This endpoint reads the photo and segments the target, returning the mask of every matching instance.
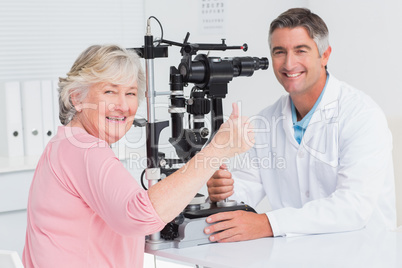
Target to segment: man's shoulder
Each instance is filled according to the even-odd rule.
[[[363,91],[343,81],[337,80],[335,84],[337,85],[338,95],[337,102],[338,100],[338,116],[343,128],[349,126],[352,130],[358,127],[363,128],[369,128],[374,125],[378,128],[383,126],[387,126],[387,120],[384,112],[378,104],[367,94]]]
[[[353,113],[358,114],[368,112],[375,112],[375,113],[379,112],[383,113],[380,107],[372,98],[372,97],[367,94],[363,91],[354,87],[349,84],[345,82],[339,81],[340,90],[339,94],[339,98],[340,106],[348,113]]]
[[[376,102],[367,94],[363,91],[353,86],[346,82],[339,80],[332,75],[331,75],[328,86],[327,91],[329,95],[326,99],[324,106],[333,106],[335,101],[339,110],[340,115],[344,115],[349,118],[356,116],[363,113],[383,113],[382,110]]]
[[[266,117],[274,116],[278,115],[278,116],[282,114],[284,109],[287,104],[287,101],[289,101],[289,95],[282,95],[277,101],[270,105],[266,107],[258,113],[258,115]]]
[[[342,102],[354,102],[356,106],[357,105],[367,105],[371,107],[376,106],[378,106],[371,97],[362,90],[357,88],[346,82],[339,80],[336,78],[332,76],[330,82],[331,80],[331,85],[339,91],[338,100]]]

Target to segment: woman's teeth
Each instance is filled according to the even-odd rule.
[[[105,117],[109,120],[114,121],[120,121],[120,122],[125,120],[125,117]]]

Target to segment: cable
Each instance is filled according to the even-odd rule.
[[[162,40],[163,40],[163,34],[164,36],[162,24],[160,22],[156,17],[152,16],[151,15],[148,19],[148,21],[151,19],[155,19],[158,23],[160,27],[161,33],[161,35],[160,40],[155,40],[153,41],[156,42],[156,41],[159,43],[155,46],[159,46],[160,45]]]
[[[146,169],[145,171],[145,168],[141,174],[140,179],[141,184],[143,188],[143,189],[148,190],[148,189],[145,185],[143,180]]]

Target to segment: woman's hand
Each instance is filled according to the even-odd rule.
[[[229,158],[241,153],[245,152],[251,148],[254,144],[254,133],[251,128],[248,118],[243,116],[239,118],[239,113],[237,103],[232,104],[233,109],[231,114],[228,120],[222,124],[218,131],[213,138],[210,144],[216,150],[223,153],[227,157]]]
[[[173,219],[191,202],[197,192],[207,181],[221,164],[237,154],[243,153],[252,147],[254,143],[254,135],[250,128],[246,117],[239,117],[237,104],[233,104],[233,111],[228,120],[223,123],[211,142],[182,167],[176,172],[157,183],[148,190],[148,194],[151,201],[160,218],[166,223],[170,222]]]

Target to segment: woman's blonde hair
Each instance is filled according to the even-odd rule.
[[[71,97],[74,93],[77,97],[78,101],[83,100],[86,96],[91,86],[97,83],[104,82],[123,85],[130,85],[137,81],[138,91],[138,98],[139,102],[144,99],[145,93],[145,77],[144,72],[141,66],[140,58],[135,51],[122,48],[116,45],[93,45],[82,52],[75,62],[65,78],[59,77],[59,117],[62,124],[65,125],[69,123],[76,113]]]

